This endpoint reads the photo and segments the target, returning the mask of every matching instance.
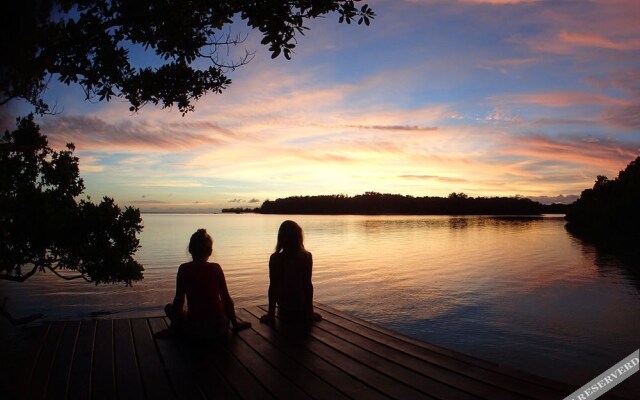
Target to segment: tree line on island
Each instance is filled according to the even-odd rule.
[[[265,214],[352,214],[369,215],[384,214],[407,215],[538,215],[548,213],[565,213],[568,206],[564,204],[545,205],[522,196],[506,197],[471,197],[463,193],[452,193],[447,197],[438,197],[432,196],[416,197],[407,195],[367,192],[357,196],[337,195],[298,196],[277,199],[273,201],[267,200],[259,208],[226,208],[221,211],[225,213],[240,213],[251,212]]]

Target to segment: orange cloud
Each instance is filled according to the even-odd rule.
[[[86,155],[81,157],[80,162],[80,168],[81,174],[86,173],[97,173],[105,171],[106,167],[105,165],[101,165],[99,157]]]

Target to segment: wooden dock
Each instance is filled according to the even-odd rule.
[[[38,399],[333,399],[562,399],[577,388],[501,367],[494,364],[419,341],[356,318],[321,304],[315,305],[325,319],[303,332],[278,323],[274,327],[258,323],[265,308],[251,307],[238,309],[239,318],[252,322],[252,328],[217,342],[197,346],[184,340],[158,338],[154,335],[168,327],[164,317],[48,322],[42,326],[23,366],[17,385],[19,398]]]

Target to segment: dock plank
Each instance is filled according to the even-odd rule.
[[[258,318],[244,310],[237,310],[237,315],[245,320],[252,323],[252,329],[242,333],[239,337],[252,347],[254,351],[260,354],[277,370],[306,392],[311,398],[320,399],[345,400],[349,398],[312,372],[313,366],[309,370],[309,366],[305,365],[305,358],[291,357],[285,352],[273,343],[267,340],[257,332],[261,326]]]
[[[240,398],[234,389],[218,370],[211,356],[211,351],[215,352],[215,345],[208,346],[208,351],[203,352],[201,346],[196,346],[184,340],[174,340],[170,342],[175,345],[176,351],[179,352],[189,366],[200,389],[207,399],[235,400]],[[169,325],[168,321],[164,318],[165,323],[168,328]]]
[[[311,351],[355,378],[368,385],[389,397],[401,399],[434,399],[429,396],[401,383],[379,371],[374,367],[360,361],[354,353],[350,352],[345,353],[346,347],[341,347],[338,338],[332,339],[328,339],[324,341],[317,338],[317,328],[313,326],[309,329],[310,336],[306,337],[300,337],[289,334],[285,324],[276,324],[276,330],[281,331],[291,342],[302,344]]]
[[[421,342],[408,338],[398,339],[399,334],[386,332],[383,328],[374,326],[378,329],[370,329],[370,324],[365,321],[358,321],[355,317],[327,308],[324,315],[326,320],[340,327],[363,337],[365,347],[376,346],[376,342],[392,349],[411,355],[415,358],[425,362],[424,366],[416,365],[416,359],[403,360],[404,363],[409,363],[433,377],[440,376],[446,384],[450,384],[456,387],[465,388],[465,379],[472,393],[491,393],[493,398],[503,397],[508,399],[520,396],[544,399],[552,397],[562,397],[570,392],[568,385],[555,384],[549,380],[536,380],[534,376],[524,380],[519,378],[523,374],[515,374],[511,371],[504,371],[498,365],[479,362],[473,358],[463,357],[458,357],[457,353],[425,345]],[[353,336],[348,336],[353,340],[359,340]],[[448,370],[454,373],[442,371],[442,369]]]
[[[76,346],[71,367],[67,396],[70,399],[86,399],[90,398],[91,392],[91,374],[95,332],[96,330],[96,320],[90,321],[82,321],[79,330],[76,342]]]
[[[124,319],[119,320],[114,320],[114,347],[115,375],[117,392],[119,400],[135,400],[144,398],[144,391],[138,366],[133,339],[130,320]]]
[[[303,345],[296,345],[275,330],[268,326],[263,324],[257,324],[253,328],[261,337],[276,346],[285,354],[303,364],[308,369],[313,372],[321,379],[348,397],[356,399],[366,399],[381,400],[389,398],[368,385],[356,380],[346,372],[313,353]],[[243,310],[257,318],[265,312],[257,307],[252,307]]]
[[[92,400],[108,400],[115,399],[117,395],[115,384],[114,349],[113,336],[113,320],[98,320],[97,322],[95,339],[94,344],[94,352],[92,374]]]
[[[211,359],[218,371],[224,378],[235,390],[241,399],[274,399],[274,396],[261,383],[234,355],[226,346],[221,344],[213,347],[204,354]]]
[[[491,393],[493,399],[504,398],[511,398],[508,393],[498,393],[492,388],[488,386],[484,387],[473,381],[425,363],[421,363],[408,354],[395,351],[379,343],[363,337],[345,329],[341,329],[328,321],[317,324],[316,336],[321,340],[334,337],[338,338],[342,341],[332,341],[342,348],[357,357],[364,363],[370,365],[375,365],[378,370],[405,384],[415,388],[426,394],[439,398],[474,399],[478,397],[469,393]],[[475,385],[474,390],[470,390],[469,385]]]
[[[13,365],[8,364],[2,370],[3,376],[8,379],[5,386],[7,391],[7,395],[13,395],[17,398],[20,397],[25,398],[30,384],[39,355],[42,350],[49,329],[51,324],[47,322],[31,329],[24,333],[28,336],[29,344],[25,351],[26,357],[17,359],[18,363],[16,371],[10,371]],[[9,362],[3,357],[3,362]],[[16,386],[12,386],[15,381]]]
[[[176,397],[171,388],[168,382],[168,377],[165,372],[164,366],[157,351],[154,340],[147,319],[143,318],[131,319],[132,331],[139,369],[141,374],[143,386],[147,399],[175,399]]]
[[[46,399],[65,399],[67,394],[69,375],[73,358],[77,338],[80,325],[80,321],[70,321],[65,324],[64,330],[58,348],[52,369],[51,377],[47,389]]]
[[[338,336],[343,337],[356,345],[384,355],[390,361],[402,365],[449,386],[472,393],[497,399],[509,399],[521,397],[529,397],[531,392],[541,390],[537,387],[530,387],[528,393],[518,385],[513,383],[513,379],[479,368],[470,369],[466,362],[437,354],[434,354],[429,350],[399,343],[394,339],[378,332],[367,329],[361,325],[354,324],[334,315],[327,315],[321,328],[329,331]],[[434,385],[433,389],[447,389],[440,385]],[[494,380],[487,379],[487,375]]]
[[[191,367],[187,362],[176,345],[169,340],[162,340],[158,339],[156,342],[160,356],[168,374],[171,385],[178,398],[183,399],[206,399],[203,393],[200,389]],[[158,317],[148,319],[154,337],[158,333],[168,328],[163,318]]]
[[[274,398],[283,399],[298,399],[302,400],[311,399],[308,395],[284,376],[264,359],[262,355],[250,347],[245,340],[230,340],[226,345],[232,353],[245,367],[252,375],[256,377],[267,390],[272,394]],[[251,333],[245,331],[241,336],[247,336]]]
[[[495,363],[462,353],[438,346],[410,337],[403,335],[391,330],[345,313],[323,303],[314,303],[314,306],[320,311],[330,316],[335,315],[343,319],[368,328],[373,332],[377,332],[389,336],[395,340],[396,344],[400,345],[407,343],[412,345],[455,360],[460,360],[471,366],[475,366],[489,370],[496,370],[500,374],[510,378],[514,378],[519,381],[527,382],[563,393],[567,394],[573,391],[572,386],[567,384],[514,369],[501,366]]]
[[[394,331],[341,311],[322,303],[314,303],[314,307],[321,311],[324,317],[328,317],[332,314],[342,319],[367,328],[372,331],[381,333],[395,339],[400,343],[408,343],[445,356],[464,361],[469,364],[488,368],[497,367],[498,364],[485,360],[425,342],[406,336]]]
[[[52,322],[43,343],[33,370],[32,378],[27,390],[26,399],[42,399],[46,390],[60,338],[64,329],[65,322]]]
[[[405,399],[422,399],[431,400],[435,398],[421,392],[397,379],[385,366],[392,366],[386,364],[377,356],[350,345],[338,337],[326,335],[315,326],[310,329],[310,334],[313,339],[306,342],[306,346],[326,360],[343,369],[351,375],[373,387],[377,390],[392,398]]]

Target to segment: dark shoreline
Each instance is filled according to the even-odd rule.
[[[295,215],[460,215],[524,215],[565,214],[571,206],[564,204],[545,205],[520,196],[508,197],[470,197],[463,193],[453,193],[446,197],[417,197],[394,194],[385,194],[373,192],[368,192],[354,197],[341,195],[296,196],[277,199],[273,201],[267,200],[259,208],[228,208],[222,209],[222,213],[249,213]]]

